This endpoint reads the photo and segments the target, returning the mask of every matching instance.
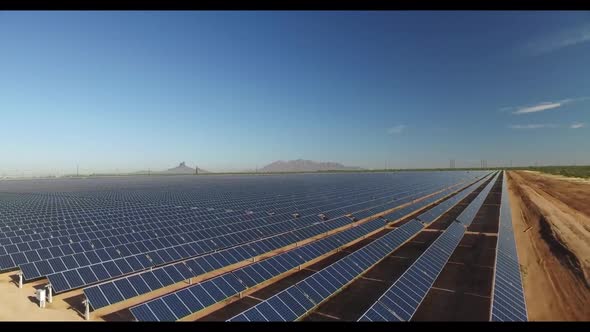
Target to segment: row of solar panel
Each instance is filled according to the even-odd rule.
[[[62,245],[57,248],[47,248],[47,243],[36,243],[36,245],[31,248],[31,246],[24,246],[20,247],[14,246],[9,249],[10,253],[16,253],[9,258],[4,257],[0,257],[0,267],[4,269],[12,268],[13,266],[36,261],[43,259],[47,259],[64,256],[68,254],[79,253],[87,250],[91,250],[93,246],[97,249],[106,247],[109,245],[104,243],[97,244],[86,242],[84,242],[85,246],[82,245],[72,248],[72,245],[65,243],[66,237],[61,238]],[[132,233],[127,235],[125,240],[122,235],[114,240],[113,235],[111,232],[110,237],[103,241],[109,242],[116,241],[122,243],[128,242],[142,238],[160,236],[162,234],[144,234]],[[78,240],[82,240],[78,237],[72,238],[72,237],[66,238],[71,242]],[[44,240],[49,241],[54,244],[59,240],[56,239]],[[28,247],[30,250],[21,254],[16,252],[19,251],[26,250]],[[179,226],[184,234],[187,230],[182,226]]]
[[[0,257],[0,263],[3,268],[8,268],[14,264],[18,264],[22,267],[28,261],[36,262],[42,259],[46,260],[52,258],[63,257],[76,252],[80,255],[85,252],[89,253],[93,251],[100,254],[100,249],[110,249],[110,259],[124,257],[126,252],[136,253],[149,251],[144,248],[152,250],[166,248],[186,241],[187,233],[182,233],[178,236],[158,237],[132,242],[132,240],[137,240],[139,235],[137,233],[133,235],[127,235],[128,238],[126,243],[119,241],[118,247],[111,248],[115,239],[98,239],[91,243],[84,242],[84,246],[77,244],[67,244],[63,247],[51,248],[47,249],[43,248],[30,252],[14,254],[7,258]],[[256,228],[252,221],[248,224],[232,225],[238,230],[243,230],[237,233],[234,229],[235,237],[242,238],[254,238],[261,235],[270,235],[274,233],[287,231],[299,227],[303,227],[320,220],[315,216],[307,217],[289,220],[279,223],[269,224]],[[196,234],[200,239],[215,238],[211,235],[223,236],[223,234],[233,234],[226,227],[225,231],[217,228],[216,232],[206,236],[201,232]],[[29,275],[25,274],[26,279],[38,277],[40,275]],[[134,249],[134,245],[140,247],[139,249]],[[223,243],[223,238],[218,241]]]
[[[432,222],[453,206],[462,200],[468,195],[472,193],[476,188],[480,186],[492,176],[488,175],[468,186],[452,197],[445,200],[436,206],[427,210],[418,216],[416,219],[426,224],[428,224]],[[390,218],[394,220],[406,215],[411,212],[405,208],[393,212],[393,213],[385,215],[384,218],[388,219]],[[429,204],[441,199],[443,196],[436,195],[424,201]]]
[[[271,273],[263,278],[264,272],[270,269],[274,269],[273,266],[282,266],[284,270],[289,268],[284,266],[287,265],[285,261],[272,263],[274,258],[261,263],[261,270],[255,271],[256,265],[247,267],[233,272],[249,287],[253,286],[269,278],[275,276]],[[159,309],[153,308],[149,309],[149,302],[135,309],[131,310],[136,312],[137,320],[160,320],[173,316],[167,315],[165,317],[157,313]],[[417,230],[422,227],[419,223],[413,222],[408,227],[414,226]],[[330,247],[324,250],[329,250],[339,245],[335,243]],[[173,304],[168,304],[168,308],[174,312]],[[321,254],[317,252],[317,255],[309,257],[310,260]],[[264,263],[268,264],[265,270],[263,266]],[[205,307],[193,306],[196,308],[202,309]],[[184,317],[180,314],[177,314],[176,317]],[[430,202],[421,201],[425,204],[429,204]],[[356,254],[361,254],[364,252],[360,251]],[[276,256],[277,260],[282,256]],[[256,280],[256,276],[262,279]],[[285,272],[279,269],[280,273]],[[252,269],[249,274],[248,269]],[[445,195],[449,193],[441,193]],[[294,267],[297,265],[293,265],[290,267]],[[435,196],[433,200],[437,199]],[[370,222],[364,225],[368,225]],[[313,283],[315,281],[309,281]]]
[[[527,321],[528,318],[522,283],[520,267],[517,254],[512,223],[511,211],[506,182],[506,177],[504,173],[500,213],[500,224],[498,238],[493,291],[493,298],[491,310],[491,321]]]
[[[159,221],[174,220],[185,218],[188,222],[192,220],[202,222],[209,220],[195,216],[193,210],[182,210],[181,212],[173,210],[151,216],[150,218],[134,215],[123,217],[119,217],[123,221],[119,222],[117,217],[111,213],[105,214],[99,219],[95,219],[90,222],[86,226],[76,223],[64,225],[53,231],[46,231],[38,224],[33,224],[36,228],[11,232],[3,232],[0,236],[0,244],[5,245],[26,242],[28,234],[38,234],[41,238],[54,236],[55,237],[63,235],[63,230],[68,234],[74,234],[87,233],[92,231],[111,230],[118,227],[118,224],[125,223],[125,227],[144,225]],[[288,202],[287,206],[280,206],[274,205],[261,207],[262,211],[272,211],[276,214],[287,213],[291,213],[294,211],[299,211],[303,212],[307,209],[312,208],[322,208],[319,210],[328,210],[342,205],[346,202],[351,201],[344,198],[336,198],[328,203],[326,202],[311,201],[304,204],[296,205],[292,202]],[[254,217],[249,214],[244,216],[244,211],[233,211],[220,214],[207,216],[211,219],[216,219],[220,216],[227,218],[233,217],[233,221],[246,220]],[[355,197],[357,202],[363,198],[370,198],[376,195],[389,193],[392,189],[391,188],[386,191],[371,192],[361,196],[357,195]],[[125,211],[120,211],[118,215],[125,215]],[[161,227],[163,225],[157,225],[149,229]],[[344,193],[334,193],[340,197]],[[21,236],[25,236],[25,240],[21,241]],[[269,216],[266,214],[259,214],[260,216]],[[105,225],[100,223],[105,221]],[[142,222],[137,223],[138,219]]]
[[[193,193],[189,192],[187,196],[187,190],[192,190],[192,188],[180,188],[182,193],[182,195],[175,195],[179,193],[175,193],[174,195],[169,195],[170,193],[171,192],[166,192],[166,196],[172,196],[171,203],[176,203],[181,200],[182,200],[182,197],[190,196],[194,197]],[[208,195],[210,191],[211,192],[211,196],[215,196],[215,200],[219,200],[223,198],[223,197],[227,197],[229,198],[237,196],[235,195],[227,195],[232,193],[221,193],[224,195],[215,195],[213,188],[214,189],[218,187],[219,186],[214,186],[216,187],[206,188],[206,192]],[[155,193],[149,193],[141,192],[139,196],[154,196]],[[244,196],[248,196],[245,192],[239,192],[238,196],[240,197],[238,198],[244,198]],[[292,186],[291,187],[293,188],[285,189],[282,191],[286,193],[290,192],[294,191],[288,189],[297,189]],[[273,190],[279,194],[281,193],[281,188],[276,188]],[[198,201],[202,200],[204,195],[198,195],[200,196],[196,197]],[[96,193],[90,193],[92,197],[98,197],[103,198],[99,196],[101,195],[96,195]],[[115,199],[118,199],[125,198],[120,195],[116,195]],[[259,185],[261,181],[257,179],[256,183],[257,187]],[[118,193],[122,192],[126,192],[124,190],[118,189]],[[158,199],[155,203],[161,203]],[[259,194],[255,196],[259,196],[260,192],[254,194]],[[324,183],[323,186],[324,186],[328,185]],[[255,195],[251,195],[249,196],[254,196]],[[88,198],[88,196],[85,197]],[[202,189],[201,192],[203,191]],[[161,193],[156,193],[159,194]]]
[[[242,197],[243,193],[240,193],[240,196],[242,196],[241,198],[243,198],[243,195]],[[175,201],[177,198],[178,197],[174,197]],[[203,196],[199,197],[199,200],[201,197]]]
[[[147,250],[135,249],[139,253],[134,255],[141,255],[147,251],[150,256],[158,261],[161,256],[166,263],[183,258],[191,257],[211,251],[261,238],[261,237],[291,231],[309,226],[310,222],[305,222],[305,218],[299,218],[292,221],[272,225],[268,225],[263,228],[245,230],[243,232],[220,236],[212,239],[217,241],[212,244],[210,240],[203,240],[192,243],[186,243],[182,245],[170,246],[166,247],[162,242],[164,238],[155,239],[141,242]],[[91,264],[85,264],[86,260],[93,264],[109,261],[115,259],[120,260],[125,257],[124,253],[133,251],[134,243],[129,243],[124,246],[119,246],[111,250],[100,249],[62,257],[48,260],[53,264],[43,261],[37,261],[32,263],[20,265],[25,278],[28,280],[44,276],[51,268],[52,274],[76,268],[76,262],[81,268]],[[178,243],[185,239],[175,241]],[[63,260],[62,264],[58,261]],[[396,201],[393,205],[398,204]],[[155,263],[154,266],[159,264]]]
[[[483,184],[488,178],[485,178],[484,180],[476,182],[464,190],[460,192],[456,195],[441,203],[435,207],[419,215],[416,219],[421,221],[426,224],[429,224],[435,221],[435,220],[470,194],[477,188]]]
[[[214,237],[200,237],[201,241],[193,241],[194,237],[188,238],[187,234],[157,237],[136,241],[129,241],[134,237],[124,242],[111,239],[97,239],[90,244],[86,241],[84,246],[77,244],[65,245],[68,251],[64,252],[63,248],[54,247],[50,249],[42,248],[24,253],[17,253],[0,257],[0,265],[4,269],[19,265],[27,280],[47,275],[39,269],[40,264],[49,262],[52,267],[52,273],[87,265],[91,263],[97,263],[139,254],[145,254],[154,251],[164,251],[172,257],[177,259],[189,257],[242,242],[256,239],[266,235],[270,235],[291,230],[297,227],[302,227],[314,222],[308,219],[302,219],[290,223],[286,222],[267,225],[234,233],[220,232]],[[39,273],[32,273],[36,268]]]
[[[205,270],[211,271],[249,258],[252,253],[259,255],[264,253],[321,233],[330,230],[345,226],[351,222],[346,217],[340,218],[310,226],[294,232],[285,234],[281,236],[269,238],[262,241],[255,241],[243,246],[236,248],[195,258]],[[67,271],[49,274],[48,278],[56,293],[88,285],[96,282],[110,279],[134,272],[140,271],[144,269],[137,266],[129,271],[122,271],[118,274],[117,270],[112,271],[112,275],[108,278],[99,278],[92,282],[86,282],[81,284],[69,282],[68,274],[75,274],[82,271],[87,268],[94,269],[100,269],[100,266],[124,264],[125,260],[129,260],[133,257],[146,256],[142,254],[113,261],[103,262],[89,266]],[[198,256],[188,253],[185,255],[177,258],[169,256],[164,258],[161,253],[167,253],[170,249],[164,249],[149,253],[150,257],[162,257],[161,261],[155,261],[149,266],[155,266],[173,262],[178,260]]]
[[[264,282],[325,254],[345,244],[382,227],[382,223],[373,221],[337,234],[329,238],[323,239],[259,262],[226,274],[233,275],[244,288],[237,289],[232,293],[226,293],[224,298],[237,295],[242,291]],[[187,289],[192,294],[205,292],[211,294],[211,292],[206,292],[207,284],[219,278],[214,278],[164,296],[142,304],[137,307],[131,308],[131,312],[136,315],[136,319],[140,321],[165,320],[172,316],[168,314],[164,316],[158,313],[159,310],[153,307],[158,307],[161,299],[166,304],[178,319],[197,312],[219,301],[217,298],[213,303],[207,296],[205,301],[199,296],[196,301],[187,302],[181,301],[189,310],[180,312],[174,310],[174,304],[170,303],[170,299],[175,299],[174,294],[181,298],[181,293],[186,293]],[[93,294],[101,288],[97,287],[90,292],[86,292],[91,304],[93,298],[100,303],[100,295]],[[111,300],[110,304],[116,303]]]
[[[313,259],[354,239],[354,236],[360,236],[383,226],[383,222],[375,220],[364,224],[358,227],[330,236],[329,237],[310,244],[310,249],[316,246],[324,246],[323,250],[320,248],[306,252],[301,253],[309,259]],[[260,263],[261,271],[255,271],[258,263],[233,272],[237,275],[250,287],[263,281],[264,280],[255,280],[257,275],[259,277],[269,273],[268,270],[272,270],[273,260],[279,260],[286,259],[287,261],[278,262],[274,266],[279,266],[289,268],[293,268],[304,262],[298,262],[297,258],[304,259],[298,251],[308,250],[306,246],[280,255]],[[88,297],[91,303],[100,303],[92,306],[96,309],[114,302],[110,301],[104,301],[97,290],[101,288],[102,284],[89,288]],[[164,282],[163,287],[171,284],[171,278],[168,283]],[[423,204],[430,204],[426,200],[419,202]],[[440,194],[448,194],[447,189]],[[92,300],[92,296],[98,296],[96,300]],[[265,264],[270,264],[265,270],[264,266]],[[414,209],[422,207],[411,206]],[[147,274],[152,272],[145,272],[141,275]],[[253,269],[250,274],[247,272],[251,269]],[[276,275],[271,273],[269,274],[274,277]],[[280,273],[285,272],[280,269]],[[347,236],[349,241],[346,241]]]
[[[287,233],[275,238],[270,238],[241,247],[236,247],[225,251],[217,252],[211,255],[199,257],[185,263],[192,264],[194,260],[201,268],[196,270],[201,274],[208,272],[224,266],[230,265],[251,257],[248,254],[255,256],[326,232],[343,226],[350,222],[348,218],[342,217],[333,221],[338,221],[329,224],[321,223],[306,227],[291,233]],[[49,275],[48,278],[53,287],[55,292],[57,293],[109,279],[104,279],[106,276],[102,271],[101,263],[94,266],[85,266],[77,269],[78,273],[75,270]],[[129,258],[118,259],[112,262],[107,262],[102,264],[106,269],[106,265],[120,267],[111,270],[114,278],[126,274],[129,269],[128,265],[131,266],[133,273],[145,268],[136,263],[126,262],[127,259],[136,260],[128,257]],[[152,261],[154,256],[159,260],[163,255],[160,250],[150,254]],[[96,268],[101,275],[95,274],[98,278],[94,278],[91,273]],[[131,256],[143,262],[147,261],[140,256]],[[28,275],[33,275],[35,270],[28,271]],[[259,246],[253,250],[253,246]],[[165,262],[173,261],[178,259],[174,259]]]
[[[386,256],[422,229],[422,224],[414,220],[390,232],[360,249],[308,277],[294,285],[278,293],[264,301],[233,317],[228,321],[294,321],[322,302]],[[291,307],[284,299],[289,297],[294,292],[302,295],[308,305],[304,306]]]
[[[348,256],[325,268],[295,285],[261,303],[230,319],[232,321],[290,321],[295,320],[336,292],[370,267],[385,257],[424,227],[420,222],[414,220],[395,230]],[[286,306],[284,301],[280,301],[280,297],[284,297],[291,292],[302,293],[313,303],[304,310],[294,310]],[[462,191],[469,193],[482,183],[482,180]],[[433,197],[431,201],[436,201],[437,197]],[[294,290],[291,288],[299,288]]]
[[[140,237],[144,239],[163,235],[161,234],[156,234],[156,231],[168,236],[170,232],[166,232],[162,226],[181,228],[176,231],[185,233],[191,230],[185,228],[190,224],[183,220],[176,220],[173,222],[167,222],[155,225],[142,225],[140,220],[135,222],[139,225],[132,228],[124,229],[124,232],[114,229],[99,233],[100,237],[90,233],[83,234],[72,236],[65,236],[58,238],[52,238],[33,243],[8,246],[6,249],[9,253],[15,253],[32,249],[30,248],[47,248],[51,245],[52,246],[66,245],[72,243],[87,241],[90,239],[107,238],[117,237],[121,241],[125,241],[125,236]],[[251,225],[243,226],[238,223],[241,222],[252,221],[253,217],[247,216],[242,216],[238,217],[233,217],[222,220],[216,220],[211,224],[217,224],[216,228],[224,225],[231,224],[236,228],[251,228]],[[292,218],[290,214],[279,216],[266,216],[260,220],[277,222]],[[300,215],[315,214],[326,211],[325,207],[321,208],[312,208],[307,210],[301,211]],[[327,211],[336,216],[337,212],[345,212],[336,210]],[[38,238],[42,235],[33,235],[34,238]],[[369,206],[367,204],[358,208]],[[3,251],[0,247],[0,255]],[[193,226],[200,226],[199,223]],[[149,231],[147,233],[141,231]]]
[[[283,264],[277,264],[274,266],[284,266],[290,269],[299,266],[312,257],[321,255],[342,245],[352,238],[362,236],[385,225],[381,220],[375,220],[363,224],[357,227],[351,228],[323,239],[311,243],[283,253],[273,257],[237,270],[233,272],[241,279],[244,280],[249,287],[253,286],[247,280],[249,274],[268,277],[269,269],[264,267],[271,264],[278,260]],[[106,298],[104,302],[99,294],[101,289],[107,285],[120,283],[120,280],[127,279],[133,285],[138,278],[145,278],[156,273],[160,270],[188,269],[192,272],[188,277],[196,277],[208,272],[210,272],[210,268],[203,268],[199,262],[199,258],[185,262],[177,263],[173,265],[144,272],[139,274],[94,286],[84,289],[87,298],[92,306],[95,310],[115,303],[112,299]],[[161,283],[161,287],[166,287],[179,281],[174,278],[158,278]],[[251,257],[240,257],[244,260],[256,256],[251,253]],[[137,295],[145,294],[144,292],[138,291]],[[253,269],[254,273],[247,273]],[[159,288],[148,290],[150,292]]]
[[[379,298],[361,317],[358,321],[409,321],[416,311],[464,235],[466,226],[456,219],[419,257]],[[486,198],[489,192],[486,188],[491,188],[499,174],[495,174],[493,179],[463,211],[481,206],[481,202]],[[476,214],[469,213],[464,215],[463,221],[469,225]]]
[[[482,191],[474,200],[456,219],[460,222],[466,226],[469,226],[474,219],[477,213],[480,209],[487,197],[492,188],[495,184],[500,174],[499,172],[496,172],[493,178],[486,186]]]
[[[346,192],[341,190],[336,190],[333,192],[337,193],[342,196],[342,195],[346,194]],[[319,199],[309,199],[310,202],[317,201],[317,200],[323,198],[321,197],[316,197]],[[251,207],[254,204],[248,204],[248,205],[243,208]],[[353,191],[352,194],[356,194],[357,191]],[[275,196],[272,197],[276,200],[278,198]],[[260,200],[261,199],[257,200],[260,201]],[[291,199],[292,201],[292,198]]]
[[[456,222],[450,225],[447,229],[418,259],[378,300],[359,320],[363,321],[367,320],[372,321],[409,321],[426,295],[461,239],[466,229],[460,224]]]

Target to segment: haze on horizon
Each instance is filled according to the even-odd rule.
[[[446,167],[455,158],[457,167],[476,166],[485,158],[489,166],[547,164],[590,164],[590,65],[590,12],[222,12],[73,12],[0,12],[0,115],[2,120],[0,174],[73,174],[78,163],[82,172],[124,172],[168,169],[182,162],[214,172],[252,170],[277,160],[310,159],[366,168]]]

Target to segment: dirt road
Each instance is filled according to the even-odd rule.
[[[508,183],[517,248],[522,270],[525,294],[530,320],[590,320],[590,183],[566,181],[538,173],[515,171],[509,171],[508,176]]]

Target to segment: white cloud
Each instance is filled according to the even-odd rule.
[[[539,55],[559,50],[560,49],[588,42],[590,42],[590,24],[584,24],[567,30],[557,31],[557,32],[538,39],[526,45],[525,48],[531,55]]]
[[[509,128],[514,129],[519,129],[517,130],[524,129],[534,129],[551,128],[555,128],[558,126],[554,124],[527,124],[525,125],[509,125]]]
[[[400,134],[405,130],[406,126],[402,124],[403,125],[398,125],[391,127],[387,130],[388,134],[392,135],[395,134]]]
[[[522,107],[517,110],[512,114],[521,114],[539,112],[560,107],[564,104],[560,102],[550,103],[545,102],[547,103],[541,103],[537,105],[526,107]]]
[[[525,106],[515,107],[511,108],[517,110],[511,113],[515,114],[524,114],[540,112],[561,107],[569,103],[582,101],[590,99],[589,97],[580,97],[578,98],[569,98],[557,101],[539,103],[531,106]],[[511,109],[508,107],[504,107],[499,110],[501,111]]]
[[[570,126],[571,129],[577,129],[585,127],[585,123],[581,123],[577,122],[579,123],[574,123],[571,125]]]

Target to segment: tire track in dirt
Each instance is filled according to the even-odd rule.
[[[522,272],[528,310],[530,320],[590,320],[590,285],[588,281],[588,258],[585,254],[590,248],[586,240],[587,235],[585,226],[586,220],[580,220],[584,215],[558,200],[559,195],[551,195],[552,186],[542,183],[542,189],[520,172],[508,172],[509,188],[515,235]],[[590,189],[587,194],[590,199]]]

